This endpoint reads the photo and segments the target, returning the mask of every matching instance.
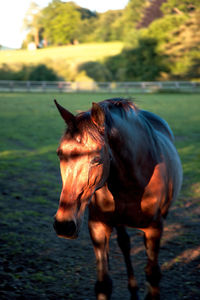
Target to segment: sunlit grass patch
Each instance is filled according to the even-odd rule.
[[[107,42],[105,43],[92,43],[76,45],[77,46],[72,45],[59,47],[52,47],[44,49],[38,49],[35,51],[22,50],[10,51],[0,51],[0,68],[5,70],[9,68],[9,70],[16,72],[16,71],[21,72],[21,75],[24,74],[24,78],[28,77],[26,76],[24,68],[32,66],[44,65],[48,68],[59,78],[67,80],[72,80],[77,79],[78,81],[83,80],[89,80],[89,76],[88,78],[85,71],[79,71],[79,66],[84,63],[89,62],[103,62],[107,57],[111,57],[120,53],[123,47],[123,42]]]
[[[114,55],[119,54],[124,44],[120,42],[108,42],[106,43],[93,43],[76,45],[76,46],[72,45],[59,47],[52,47],[44,49],[39,49],[35,51],[20,50],[12,51],[1,51],[0,56],[0,64],[6,63],[10,64],[25,63],[35,63],[47,61],[52,60],[55,62],[58,60],[72,62],[82,62],[90,60],[96,60],[101,59],[105,57]]]

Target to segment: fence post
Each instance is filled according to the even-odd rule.
[[[195,91],[196,85],[197,87],[196,82],[192,82],[191,85],[192,83],[192,90]]]
[[[14,90],[14,82],[12,81],[11,80],[9,84],[10,88],[10,92],[13,92]]]
[[[146,86],[145,83],[146,82],[141,82],[141,87],[144,92]]]
[[[46,92],[46,82],[44,80],[42,83],[42,88],[43,92]]]
[[[57,85],[58,87],[59,92],[61,93],[63,90],[63,82],[59,81]]]
[[[29,82],[28,80],[26,83],[27,92],[30,92],[31,84],[30,80]]]
[[[79,82],[76,82],[76,91],[79,92]]]
[[[129,92],[129,87],[128,83],[125,83],[125,93],[128,94]]]
[[[181,88],[180,87],[179,82],[175,82],[175,86],[177,90]]]

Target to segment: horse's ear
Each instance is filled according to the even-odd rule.
[[[92,103],[91,116],[92,122],[97,126],[100,131],[104,131],[105,121],[105,115],[103,110],[100,105],[96,103]]]
[[[70,112],[59,104],[58,103],[55,99],[54,102],[55,102],[57,109],[58,107],[58,112],[59,110],[60,114],[66,123],[69,127],[75,127],[75,116]]]

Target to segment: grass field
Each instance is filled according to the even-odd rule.
[[[113,97],[113,95],[97,94],[65,94],[59,95],[43,94],[2,94],[0,102],[0,119],[2,125],[0,129],[1,143],[0,148],[2,161],[1,167],[4,171],[4,165],[8,162],[7,170],[10,160],[15,161],[16,168],[22,164],[27,165],[27,160],[31,160],[35,156],[44,156],[44,160],[49,161],[53,164],[57,165],[57,160],[54,154],[60,136],[64,127],[62,120],[59,117],[53,102],[54,97],[74,113],[79,110],[84,110],[88,109],[93,101],[100,101],[106,98]],[[155,112],[168,121],[176,137],[176,144],[183,162],[185,177],[184,185],[188,184],[186,191],[185,189],[186,194],[195,193],[195,187],[200,181],[200,170],[199,166],[200,158],[200,97],[198,94],[189,95],[177,94],[168,95],[169,94],[156,95],[134,95],[136,104],[141,108]],[[5,176],[4,172],[0,175]],[[18,170],[12,170],[13,173]]]
[[[44,64],[48,67],[54,70],[58,75],[66,80],[72,80],[76,76],[78,66],[83,63],[90,61],[94,62],[95,61],[102,62],[106,57],[110,57],[118,54],[122,51],[123,43],[119,42],[108,42],[106,43],[96,43],[82,44],[74,46],[71,45],[67,46],[47,48],[43,49],[39,49],[35,51],[21,50],[16,50],[0,51],[0,69],[5,64],[13,70],[18,70],[22,69],[24,65],[27,66],[33,65]],[[85,76],[83,80],[86,80]]]
[[[92,94],[11,94],[0,94],[0,179],[0,218],[1,234],[0,238],[2,267],[0,269],[0,287],[2,299],[15,299],[21,295],[25,295],[25,299],[36,299],[39,294],[41,299],[54,299],[55,294],[61,300],[67,292],[67,299],[94,299],[87,296],[87,289],[79,298],[77,290],[81,286],[88,285],[77,264],[75,264],[76,258],[70,260],[66,267],[66,256],[62,253],[71,247],[78,247],[79,240],[70,245],[56,238],[52,228],[52,218],[57,208],[61,184],[59,172],[59,164],[56,154],[56,149],[65,126],[58,113],[53,102],[54,97],[63,105],[74,113],[80,110],[87,110],[93,102],[120,95]],[[176,137],[176,144],[183,164],[184,176],[183,186],[180,196],[175,205],[181,208],[188,207],[193,200],[199,203],[200,191],[200,95],[194,94],[190,95],[176,94],[151,94],[146,95],[134,95],[135,101],[139,107],[157,113],[168,121]],[[84,264],[85,259],[78,249],[70,248],[74,251],[74,255],[79,255]],[[95,277],[94,265],[85,267],[91,269],[92,274],[91,278],[92,285]],[[77,278],[66,279],[66,274],[76,274]],[[83,233],[86,239],[82,249],[87,249],[87,234]],[[92,255],[92,248],[89,248],[88,252]]]
[[[112,56],[118,54],[121,50],[124,44],[120,42],[108,42],[106,43],[93,43],[76,45],[76,46],[72,45],[59,47],[54,47],[39,49],[35,51],[21,50],[14,50],[0,51],[0,65],[5,63],[8,64],[15,64],[22,63],[26,64],[35,63],[44,63],[44,61],[53,60],[57,61],[58,60],[77,63],[84,62],[90,60],[94,61],[103,59],[108,56]]]

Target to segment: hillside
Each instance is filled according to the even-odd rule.
[[[92,62],[94,63],[103,62],[105,58],[114,56],[120,53],[123,47],[123,42],[108,42],[106,43],[92,43],[76,45],[65,46],[59,47],[52,47],[44,49],[40,49],[33,51],[24,50],[2,51],[0,53],[0,79],[6,79],[6,73],[13,72],[19,72],[28,68],[42,64],[49,68],[55,72],[59,79],[70,80],[75,80],[77,77],[87,79],[86,74],[82,71],[78,72],[81,65],[87,62]]]
[[[161,7],[164,2],[166,2],[166,0],[152,0],[147,7],[144,8],[142,17],[141,17],[140,21],[137,25],[137,29],[148,27],[153,21],[159,18],[163,17],[163,14],[161,10]]]

